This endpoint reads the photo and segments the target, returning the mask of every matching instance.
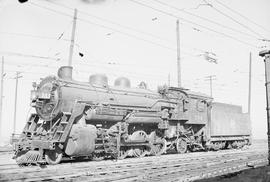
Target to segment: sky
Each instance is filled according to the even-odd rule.
[[[252,132],[254,138],[266,138],[267,129],[264,78],[264,66],[263,59],[258,56],[259,51],[270,48],[270,15],[270,0],[229,0],[225,1],[217,0],[147,0],[30,0],[22,5],[18,1],[0,0],[0,55],[4,60],[4,78],[3,111],[0,135],[0,143],[7,142],[13,131],[13,127],[15,100],[15,83],[16,71],[20,72],[21,77],[18,82],[18,94],[15,133],[21,133],[30,112],[30,91],[32,87],[32,82],[39,82],[42,77],[56,74],[59,67],[68,63],[68,59],[74,9],[78,8],[78,13],[73,60],[74,71],[73,76],[75,80],[88,81],[89,75],[97,73],[105,73],[109,79],[109,84],[113,85],[114,81],[117,77],[124,76],[129,78],[133,87],[137,86],[141,81],[145,81],[150,89],[156,90],[158,86],[170,83],[171,86],[177,86],[176,34],[176,20],[179,19],[180,25],[180,43],[182,86],[194,91],[210,94],[209,82],[206,76],[215,75],[213,82],[213,96],[216,102],[222,102],[241,105],[247,113],[249,57],[252,53],[252,102],[251,110]],[[209,56],[217,60],[217,65],[205,59],[205,52],[209,52]],[[83,57],[78,54],[83,53]]]

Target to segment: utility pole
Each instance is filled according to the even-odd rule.
[[[170,72],[168,75],[168,87],[170,87]]]
[[[176,25],[176,29],[177,45],[177,71],[178,81],[177,79],[178,83],[178,87],[181,87],[181,64],[180,49],[180,34],[179,25],[179,21],[177,18]]]
[[[264,57],[265,67],[265,78],[266,94],[266,98],[267,108],[266,106],[267,114],[267,123],[268,131],[267,129],[268,141],[268,163],[270,166],[270,50],[264,50],[266,51],[262,51],[258,54],[262,57]]]
[[[0,88],[1,86],[0,91],[0,137],[1,139],[1,135],[2,121],[2,117],[3,119],[2,115],[2,111],[3,99],[3,85],[4,69],[4,56],[2,56],[1,64],[1,68],[0,75],[1,83]]]
[[[16,77],[13,79],[16,79],[15,92],[15,96],[14,109],[13,128],[12,138],[13,140],[15,135],[16,129],[16,123],[17,107],[17,100],[18,84],[18,79],[22,77],[21,75],[20,77],[20,72],[17,71],[16,73]]]
[[[250,51],[249,60],[249,86],[248,101],[248,112],[250,118],[251,104],[251,85],[252,79],[251,81],[252,75],[252,54]]]
[[[213,96],[212,89],[212,81],[215,80],[216,80],[216,75],[210,75],[205,78],[207,78],[206,81],[209,81],[210,89],[210,96],[212,97]]]
[[[72,66],[72,60],[74,48],[75,38],[76,23],[77,19],[77,9],[74,9],[73,25],[72,30],[71,40],[69,53],[68,66]]]

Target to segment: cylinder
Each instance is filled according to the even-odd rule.
[[[58,71],[58,77],[62,79],[68,80],[72,80],[72,71],[73,67],[71,66],[63,66],[59,68]]]
[[[262,57],[264,57],[265,67],[265,78],[266,94],[266,98],[267,108],[266,106],[267,114],[267,126],[268,144],[268,163],[270,166],[270,104],[269,106],[270,102],[270,50],[264,50],[266,51],[262,51],[258,54]]]
[[[92,154],[90,153],[93,153],[95,149],[95,141],[97,137],[97,130],[95,126],[94,125],[90,125],[74,124],[70,132],[69,138],[66,145],[65,152],[67,155],[72,156],[88,156]]]

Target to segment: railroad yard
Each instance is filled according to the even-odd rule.
[[[123,182],[217,182],[270,182],[270,38],[269,10],[270,2],[236,1],[220,2],[216,0],[189,1],[141,0],[83,0],[71,1],[17,0],[13,2],[6,0],[0,0],[0,57],[0,182],[26,181]]]
[[[55,181],[194,181],[202,179],[234,173],[242,170],[255,168],[267,165],[267,142],[263,140],[254,140],[253,145],[242,149],[204,152],[198,152],[183,154],[176,154],[157,156],[152,156],[141,158],[129,158],[122,160],[115,161],[111,160],[99,161],[65,161],[58,165],[24,166],[22,167],[18,166],[12,158],[12,152],[5,151],[0,153],[0,181],[38,181],[42,180]]]

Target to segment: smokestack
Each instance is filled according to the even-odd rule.
[[[268,141],[268,163],[270,166],[270,50],[266,50],[262,51],[258,54],[262,57],[264,57],[265,67],[265,78],[266,94],[267,108],[266,106],[267,114],[267,123],[268,131],[267,129]]]
[[[68,80],[72,80],[72,71],[73,67],[71,66],[63,66],[59,68],[58,71],[58,77],[62,79]]]

